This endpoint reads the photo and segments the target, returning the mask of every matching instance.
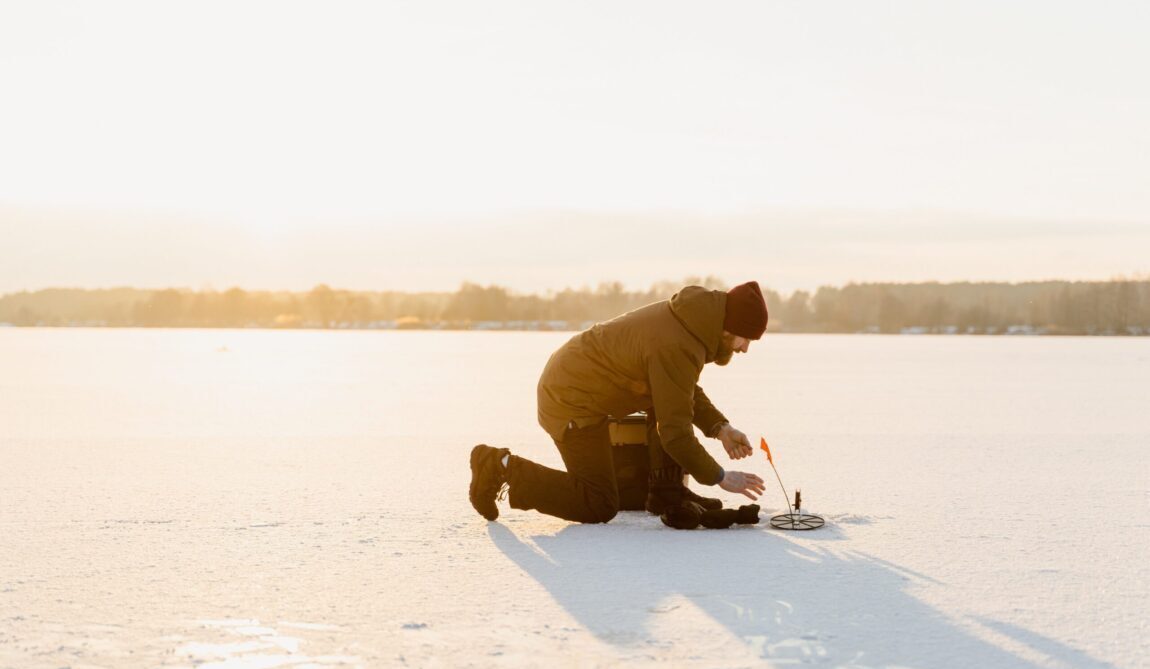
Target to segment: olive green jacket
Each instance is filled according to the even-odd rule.
[[[572,420],[579,424],[607,416],[623,416],[639,411],[654,409],[660,439],[666,452],[700,483],[711,486],[722,480],[723,470],[695,437],[692,424],[709,436],[726,420],[697,384],[703,365],[714,360],[722,339],[726,293],[689,285],[669,299],[650,304],[576,334],[550,357],[538,384],[538,423],[558,442]]]

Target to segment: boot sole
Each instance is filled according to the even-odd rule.
[[[473,447],[470,456],[470,460],[471,480],[469,488],[469,500],[474,509],[483,517],[489,521],[494,521],[498,518],[499,512],[494,499],[491,500],[491,508],[489,513],[480,508],[480,504],[477,501],[477,496],[476,492],[478,476],[479,464],[483,451],[480,449],[491,448],[481,444]]]

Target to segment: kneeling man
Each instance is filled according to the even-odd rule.
[[[724,470],[696,439],[692,426],[698,427],[706,436],[719,439],[731,459],[741,459],[754,453],[746,434],[732,427],[697,384],[704,364],[726,365],[736,352],[743,353],[764,334],[769,316],[759,284],[750,281],[725,292],[688,285],[668,300],[656,302],[594,326],[574,336],[551,356],[538,383],[538,420],[557,445],[567,471],[559,471],[511,454],[508,449],[479,445],[471,451],[470,503],[489,521],[498,518],[497,500],[506,484],[511,508],[531,509],[568,520],[587,523],[607,523],[618,513],[619,501],[607,417],[621,417],[639,411],[647,411],[651,474],[647,510],[657,515],[687,499],[709,509],[720,505],[718,500],[699,497],[684,486],[684,470],[703,485],[719,485],[722,489],[756,499],[763,490],[763,481],[754,474]]]

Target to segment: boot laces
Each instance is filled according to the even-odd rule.
[[[504,501],[508,493],[509,487],[508,483],[504,482],[501,486],[498,492],[496,497],[496,501]]]

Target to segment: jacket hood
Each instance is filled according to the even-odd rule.
[[[711,362],[715,359],[722,337],[727,295],[724,291],[711,290],[698,286],[687,286],[671,297],[670,304],[671,311],[691,334],[703,344],[706,350],[706,362]]]

